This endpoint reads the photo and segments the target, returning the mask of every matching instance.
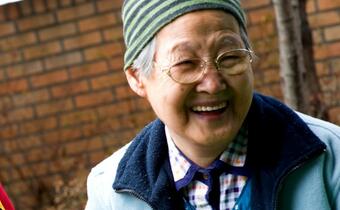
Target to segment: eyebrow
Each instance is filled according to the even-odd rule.
[[[232,47],[236,47],[241,48],[243,46],[243,42],[240,36],[239,36],[235,34],[226,34],[221,36],[216,43],[221,46],[224,47],[228,47],[228,48]]]
[[[192,43],[188,41],[181,41],[177,43],[174,46],[169,49],[169,52],[172,53],[178,51],[194,51],[195,48],[193,43]]]

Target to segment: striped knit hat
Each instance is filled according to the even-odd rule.
[[[142,50],[157,33],[160,29],[179,16],[196,10],[209,9],[217,9],[224,10],[232,14],[238,21],[241,27],[242,27],[246,30],[246,24],[245,15],[240,5],[239,0],[124,0],[122,11],[123,24],[124,28],[124,37],[126,48],[124,59],[125,63],[124,67],[125,71],[134,61],[138,56]]]

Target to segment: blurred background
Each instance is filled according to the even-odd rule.
[[[121,12],[122,0],[26,0],[0,6],[0,180],[18,210],[40,210],[83,209],[86,201],[86,177],[93,166],[133,138],[137,132],[155,117],[147,102],[133,94],[128,87],[123,71],[123,62],[124,44],[122,34]],[[340,0],[308,0],[306,9],[313,38],[314,61],[325,113],[324,118],[340,126]],[[250,39],[258,58],[254,66],[256,90],[283,101],[282,79],[280,75],[278,37],[272,0],[241,0],[247,12]]]

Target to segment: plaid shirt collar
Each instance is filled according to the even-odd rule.
[[[229,145],[227,149],[220,155],[219,160],[220,160],[232,166],[239,167],[243,167],[245,164],[247,148],[247,130],[243,126],[240,131],[236,137]],[[165,130],[168,146],[169,155],[171,167],[175,183],[180,180],[187,174],[189,169],[193,163],[177,148],[172,139],[168,129],[165,125]]]

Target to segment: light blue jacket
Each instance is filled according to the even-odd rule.
[[[260,166],[257,161],[253,161],[254,171],[258,171],[254,177],[252,209],[270,210],[274,209],[291,210],[340,210],[340,128],[330,123],[316,119],[300,113],[296,114],[280,103],[270,98],[255,94],[252,107],[249,115],[253,116],[254,121],[259,123],[254,130],[255,134],[265,131],[269,133],[268,140],[274,142],[269,144],[269,149],[260,147],[259,151],[251,150],[249,156],[254,158],[248,160],[258,159],[266,163]],[[145,128],[134,140],[94,167],[88,177],[88,201],[85,210],[122,210],[181,209],[182,203],[179,196],[173,190],[171,172],[167,158],[166,146],[164,137],[164,126],[161,121],[157,120]],[[275,133],[279,133],[284,136],[282,141],[275,139]],[[261,139],[257,137],[254,142],[254,148]]]
[[[281,192],[279,198],[279,205],[281,210],[340,210],[340,128],[333,124],[313,118],[307,115],[299,114],[299,115],[318,138],[326,144],[326,151],[315,159],[310,161],[293,172],[289,175],[282,185]]]

